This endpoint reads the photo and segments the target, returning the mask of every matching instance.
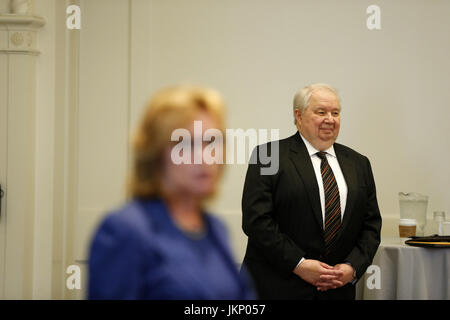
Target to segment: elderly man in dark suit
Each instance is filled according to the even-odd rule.
[[[261,299],[355,299],[355,284],[371,263],[380,242],[381,218],[377,202],[374,178],[368,158],[345,146],[334,142],[339,134],[341,104],[335,88],[325,84],[314,84],[301,89],[294,97],[294,116],[298,132],[288,138],[257,147],[253,153],[246,177],[242,199],[243,229],[249,239],[243,263],[251,274]],[[265,165],[258,157],[261,147],[273,157],[278,151],[279,169],[275,174],[269,175],[260,174]]]

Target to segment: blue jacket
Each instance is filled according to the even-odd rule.
[[[145,201],[135,200],[128,203],[118,211],[108,214],[94,235],[90,250],[89,265],[89,278],[88,299],[254,299],[255,295],[250,283],[250,279],[245,271],[240,273],[231,254],[224,225],[214,217],[205,213],[205,220],[208,232],[207,242],[203,242],[212,254],[205,254],[203,249],[196,249],[194,241],[176,227],[169,215],[166,205],[160,200]],[[207,258],[214,257],[214,263],[205,263],[206,260],[199,259],[199,254]],[[228,275],[224,279],[222,284],[221,274]],[[228,288],[226,292],[220,292],[222,288]],[[216,277],[214,272],[219,272]]]

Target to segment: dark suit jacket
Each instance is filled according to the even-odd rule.
[[[279,141],[279,171],[273,175],[261,175],[262,161],[249,165],[244,186],[242,203],[243,219],[243,229],[248,238],[246,253],[243,262],[252,276],[256,288],[261,299],[319,299],[324,298],[355,299],[355,285],[349,284],[341,288],[319,293],[315,287],[309,284],[292,272],[301,258],[319,260],[331,265],[348,262],[354,267],[358,278],[362,276],[372,261],[380,242],[381,218],[377,202],[375,184],[370,163],[366,157],[343,145],[335,143],[334,147],[337,158],[348,187],[347,202],[343,216],[342,229],[333,252],[325,257],[325,248],[322,216],[318,186],[312,163],[306,147],[298,131],[295,135]],[[260,146],[253,151],[252,159],[256,159]],[[270,143],[264,146],[271,152],[274,143]]]

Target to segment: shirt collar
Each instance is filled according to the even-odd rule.
[[[315,148],[307,139],[303,137],[303,136],[299,131],[299,133],[301,137],[304,142],[309,154],[311,157],[320,151]],[[334,145],[332,145],[327,149],[323,151],[336,158],[335,150],[334,149]]]

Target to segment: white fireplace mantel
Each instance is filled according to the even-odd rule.
[[[0,15],[0,53],[16,53],[38,55],[39,53],[36,47],[37,45],[37,30],[45,25],[45,19],[41,17],[37,16],[10,14]]]
[[[0,223],[0,260],[2,264],[0,268],[0,290],[0,298],[13,299],[30,299],[33,294],[33,257],[35,250],[33,240],[35,209],[36,126],[36,64],[40,53],[37,49],[37,39],[38,31],[45,23],[44,18],[32,15],[4,14],[0,16],[0,146],[0,180],[5,191],[4,206]]]

